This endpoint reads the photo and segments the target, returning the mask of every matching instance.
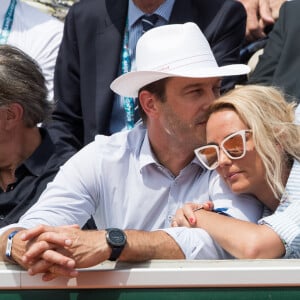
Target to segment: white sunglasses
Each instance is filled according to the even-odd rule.
[[[200,161],[207,169],[212,170],[216,169],[219,165],[220,147],[226,155],[231,159],[240,159],[244,157],[246,153],[246,134],[252,132],[252,130],[240,130],[228,136],[222,141],[220,145],[210,144],[198,148],[194,150],[195,154]]]

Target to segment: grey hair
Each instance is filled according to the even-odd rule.
[[[23,107],[24,113],[24,124],[28,127],[33,127],[40,123],[49,119],[52,111],[52,104],[47,99],[48,92],[45,79],[39,66],[34,60],[18,48],[7,45],[0,45],[0,106],[8,106],[13,103],[18,103]]]
[[[288,103],[285,99],[284,94],[278,89],[274,87],[267,87],[256,85],[247,85],[233,90],[221,97],[212,104],[208,113],[209,115],[215,112],[226,108],[234,110],[248,127],[253,130],[253,137],[256,150],[261,158],[266,171],[266,180],[275,195],[279,200],[284,191],[283,176],[283,170],[291,166],[293,159],[300,161],[300,126],[295,124],[295,112],[296,102]]]

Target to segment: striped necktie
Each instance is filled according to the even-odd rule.
[[[143,15],[141,19],[142,25],[143,28],[142,33],[144,33],[149,30],[153,28],[158,19],[158,16],[155,14],[151,14],[153,15]]]

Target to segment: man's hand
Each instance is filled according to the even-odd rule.
[[[45,273],[43,280],[50,280],[59,275],[71,277],[77,276],[77,272],[74,268],[83,268],[95,265],[109,258],[111,250],[106,242],[105,231],[85,231],[81,230],[77,227],[71,226],[52,227],[48,226],[40,226],[40,228],[31,229],[23,233],[22,237],[24,241],[33,239],[38,233],[38,238],[35,239],[34,243],[31,243],[23,257],[23,261],[30,265],[28,272],[32,275],[39,273]]]
[[[279,16],[279,12],[281,5],[287,0],[268,0],[270,1],[270,5],[273,19],[276,20],[277,20]]]
[[[270,25],[274,24],[274,23],[278,17],[281,4],[286,0],[238,0],[243,4],[246,10],[247,14],[246,35],[246,39],[250,42],[257,40],[266,36],[265,32],[265,28]]]
[[[177,227],[181,226],[182,227],[197,227],[197,219],[195,214],[197,210],[203,209],[209,211],[213,210],[213,203],[210,201],[208,201],[204,203],[185,203],[183,207],[177,210],[172,222],[172,227]]]

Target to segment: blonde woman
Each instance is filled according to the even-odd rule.
[[[205,167],[210,170],[216,170],[234,193],[245,193],[255,195],[265,206],[267,216],[261,219],[258,224],[242,221],[205,210],[198,204],[187,204],[180,210],[176,214],[173,226],[187,226],[200,227],[206,230],[224,249],[237,258],[300,258],[300,190],[299,186],[300,172],[300,127],[295,124],[295,104],[286,102],[281,92],[274,88],[261,86],[249,85],[234,90],[220,98],[212,104],[208,113],[207,130],[207,144],[195,150],[196,155]]]

